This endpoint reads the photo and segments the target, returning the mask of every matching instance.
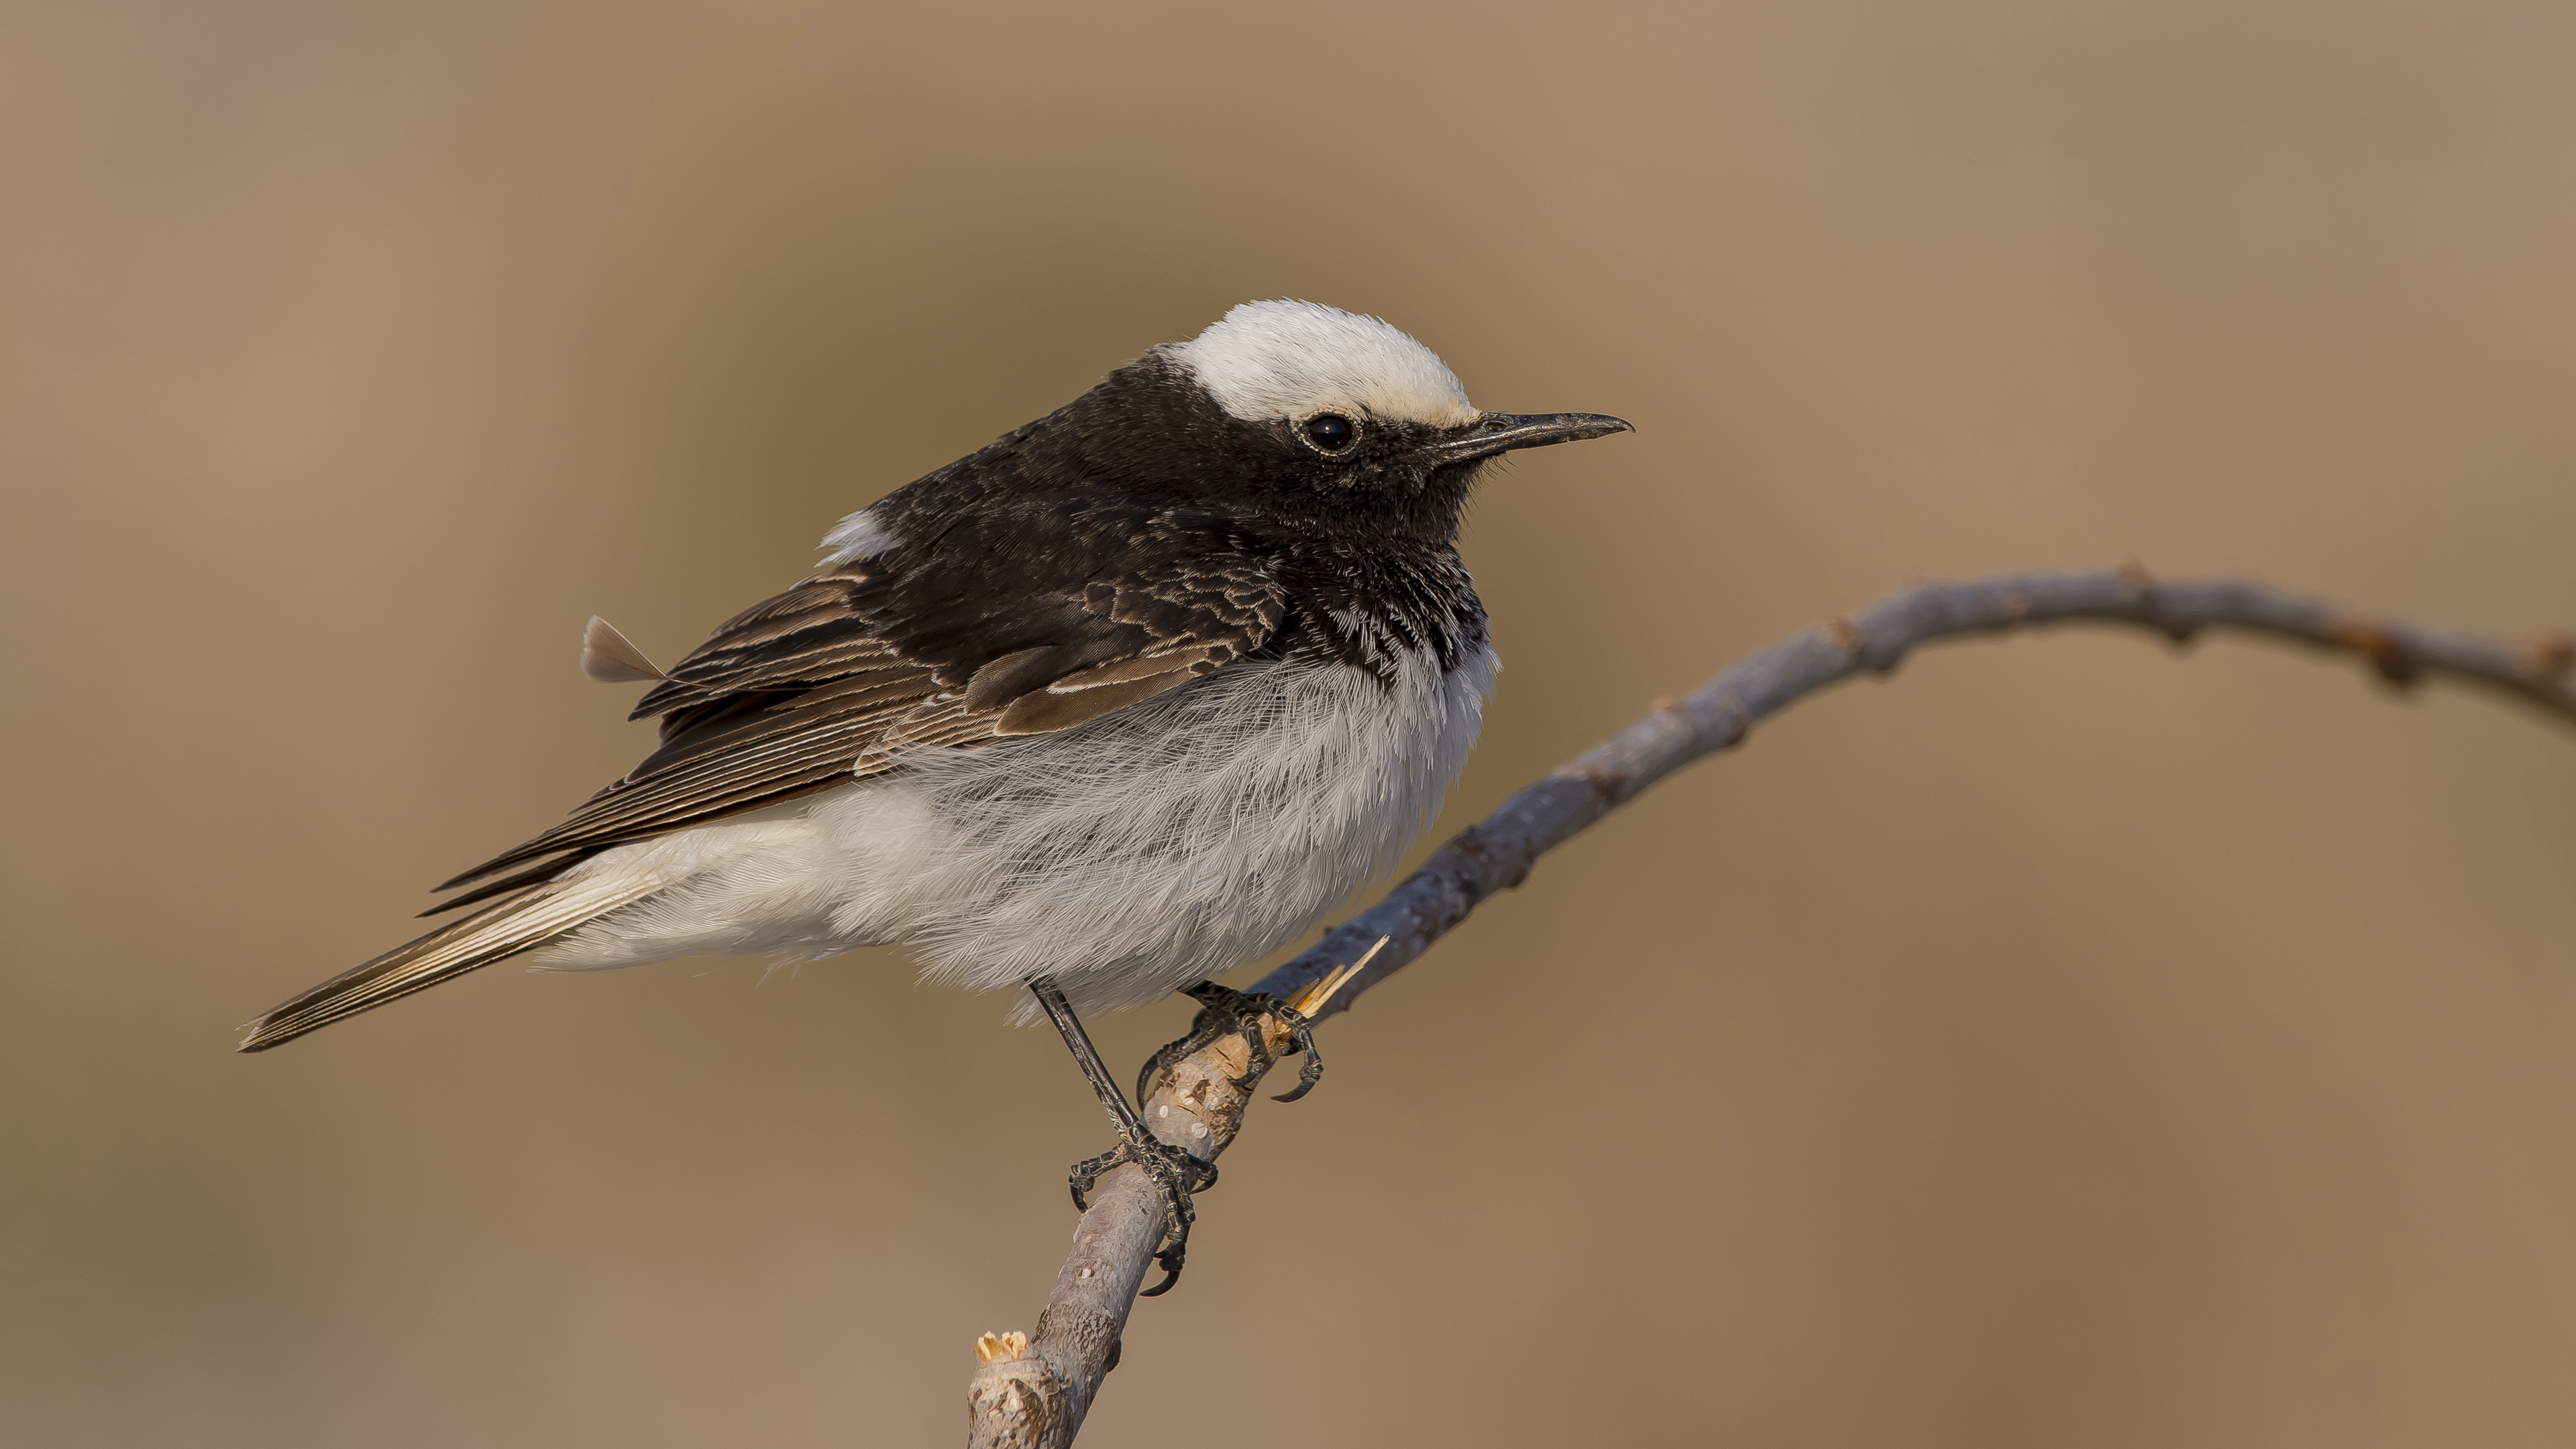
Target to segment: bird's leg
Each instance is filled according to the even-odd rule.
[[[1145,1100],[1156,1077],[1172,1063],[1180,1061],[1228,1035],[1241,1033],[1250,1048],[1250,1062],[1246,1075],[1232,1084],[1246,1092],[1284,1053],[1273,1053],[1261,1020],[1266,1014],[1288,1028],[1287,1053],[1303,1053],[1298,1086],[1272,1100],[1292,1103],[1308,1093],[1320,1080],[1323,1065],[1312,1035],[1312,1024],[1302,1012],[1269,994],[1236,991],[1207,979],[1179,991],[1202,1004],[1189,1034],[1156,1050],[1143,1067],[1138,1082],[1138,1101]]]
[[[1155,1257],[1167,1276],[1138,1296],[1156,1296],[1172,1288],[1181,1270],[1194,1213],[1193,1193],[1214,1186],[1219,1176],[1215,1164],[1155,1138],[1120,1092],[1068,1001],[1050,977],[1038,976],[1026,983],[1060,1033],[1115,1125],[1121,1144],[1112,1151],[1076,1164],[1070,1171],[1069,1184],[1076,1209],[1088,1211],[1087,1195],[1100,1175],[1123,1163],[1134,1163],[1155,1182],[1163,1201],[1167,1221]]]

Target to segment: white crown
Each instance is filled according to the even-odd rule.
[[[1247,420],[1296,419],[1327,412],[1355,413],[1390,420],[1454,427],[1479,417],[1451,370],[1428,348],[1385,321],[1310,302],[1275,300],[1240,304],[1190,342],[1170,344],[1165,351],[1182,362],[1230,415]]]

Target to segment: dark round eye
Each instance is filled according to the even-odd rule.
[[[1310,418],[1302,426],[1303,435],[1316,447],[1327,452],[1337,452],[1349,446],[1356,434],[1356,429],[1351,420],[1340,415],[1327,413]]]

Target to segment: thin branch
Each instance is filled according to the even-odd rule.
[[[2510,695],[2566,723],[2576,724],[2576,638],[2556,634],[2520,648],[2478,636],[2351,611],[2242,579],[2157,581],[2135,566],[2111,571],[2012,574],[1971,581],[1920,583],[1853,615],[1830,619],[1732,665],[1685,698],[1661,700],[1648,714],[1509,799],[1442,847],[1374,907],[1325,933],[1316,946],[1266,976],[1251,989],[1293,1000],[1382,941],[1376,955],[1314,1011],[1323,1020],[1412,962],[1495,892],[1519,885],[1539,857],[1685,764],[1742,742],[1753,724],[1807,695],[1863,672],[1887,674],[1921,643],[2075,621],[2138,625],[2185,644],[2204,628],[2232,629],[2358,656],[2389,684],[2404,689],[2436,676]],[[987,1335],[980,1346],[969,1441],[980,1448],[1060,1449],[1071,1442],[1117,1352],[1120,1333],[1160,1234],[1160,1200],[1140,1171],[1125,1166],[1104,1178],[1032,1337]],[[1203,1157],[1220,1153],[1238,1131],[1248,1095],[1228,1079],[1258,1070],[1246,1041],[1234,1035],[1165,1072],[1142,1107],[1156,1135]]]

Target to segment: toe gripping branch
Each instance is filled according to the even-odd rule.
[[[1075,1164],[1068,1177],[1076,1210],[1088,1211],[1087,1196],[1099,1177],[1120,1164],[1133,1163],[1153,1181],[1163,1202],[1165,1219],[1155,1258],[1166,1274],[1163,1280],[1138,1296],[1158,1296],[1172,1288],[1181,1270],[1194,1213],[1193,1193],[1213,1186],[1219,1177],[1215,1164],[1156,1138],[1121,1093],[1062,992],[1048,977],[1031,978],[1028,986],[1059,1031],[1114,1123],[1120,1144],[1111,1151]]]
[[[1287,1029],[1286,1052],[1304,1054],[1299,1085],[1273,1100],[1290,1103],[1309,1093],[1320,1079],[1323,1064],[1312,1038],[1312,1024],[1303,1013],[1267,993],[1243,993],[1205,979],[1181,991],[1202,1004],[1189,1034],[1156,1050],[1140,1070],[1135,1099],[1141,1109],[1165,1071],[1229,1036],[1240,1034],[1249,1052],[1245,1075],[1228,1079],[1237,1090],[1247,1093],[1284,1053],[1273,1049],[1265,1017]],[[1193,1193],[1213,1186],[1218,1179],[1215,1165],[1152,1137],[1139,1123],[1137,1138],[1123,1138],[1121,1147],[1075,1166],[1072,1177],[1073,1195],[1078,1209],[1097,1175],[1123,1162],[1135,1162],[1154,1178],[1163,1195],[1167,1216],[1166,1236],[1155,1257],[1167,1276],[1138,1296],[1158,1296],[1174,1286],[1182,1266],[1194,1213]]]
[[[1205,979],[1180,991],[1202,1004],[1189,1034],[1158,1049],[1143,1066],[1137,1082],[1137,1102],[1144,1103],[1161,1072],[1227,1036],[1241,1034],[1251,1051],[1246,1075],[1232,1080],[1236,1089],[1247,1092],[1286,1054],[1303,1054],[1298,1085],[1271,1100],[1294,1103],[1310,1092],[1319,1082],[1324,1068],[1308,1016],[1270,994],[1237,991]],[[1287,1029],[1286,1050],[1274,1051],[1262,1020],[1266,1015]]]
[[[1074,1165],[1069,1174],[1070,1193],[1078,1210],[1088,1211],[1087,1195],[1099,1176],[1119,1165],[1133,1162],[1153,1180],[1161,1197],[1165,1216],[1163,1234],[1153,1257],[1166,1275],[1154,1286],[1140,1290],[1138,1297],[1160,1296],[1175,1285],[1183,1267],[1190,1230],[1195,1218],[1194,1193],[1214,1186],[1219,1176],[1214,1164],[1156,1139],[1140,1128],[1133,1136],[1122,1130],[1120,1146]]]
[[[1140,1073],[1133,1107],[1115,1085],[1074,1011],[1052,978],[1035,976],[1027,984],[1065,1041],[1115,1125],[1120,1141],[1111,1151],[1075,1164],[1068,1179],[1076,1209],[1088,1211],[1088,1195],[1100,1176],[1120,1165],[1133,1163],[1155,1183],[1164,1208],[1164,1229],[1154,1256],[1166,1276],[1138,1296],[1158,1296],[1174,1286],[1182,1268],[1195,1213],[1193,1195],[1216,1185],[1216,1164],[1154,1136],[1139,1115],[1161,1074],[1230,1036],[1240,1035],[1248,1045],[1245,1074],[1227,1079],[1238,1092],[1247,1093],[1284,1054],[1303,1053],[1299,1084],[1273,1100],[1292,1103],[1310,1092],[1322,1076],[1322,1060],[1313,1040],[1311,1014],[1372,960],[1387,943],[1383,937],[1366,955],[1313,984],[1291,1004],[1264,993],[1245,993],[1204,980],[1181,991],[1201,1004],[1190,1034],[1155,1051]],[[1273,1036],[1285,1033],[1280,1049],[1273,1048]]]

